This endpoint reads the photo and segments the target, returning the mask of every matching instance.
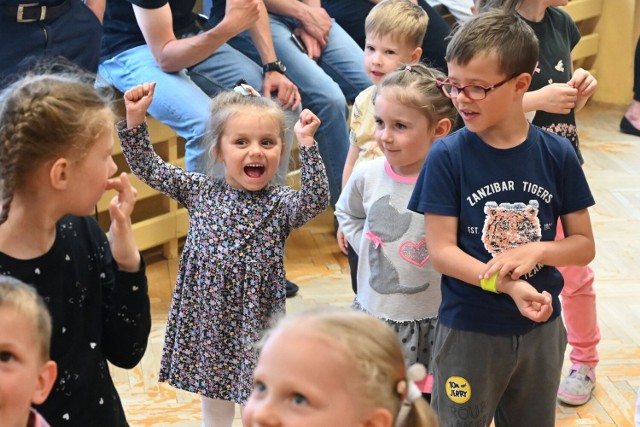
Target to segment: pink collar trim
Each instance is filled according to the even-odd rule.
[[[386,173],[394,180],[402,183],[411,184],[416,184],[418,177],[412,177],[402,176],[396,173],[386,159],[384,161],[384,165]]]

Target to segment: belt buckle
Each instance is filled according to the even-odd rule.
[[[37,3],[30,3],[26,4],[19,4],[17,11],[17,23],[26,23],[39,21],[45,19],[46,15],[46,6],[41,6]],[[24,18],[24,12],[25,8],[29,8],[30,7],[40,7],[41,9],[40,18]]]

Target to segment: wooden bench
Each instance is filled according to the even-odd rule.
[[[563,9],[570,14],[580,30],[582,37],[580,41],[575,47],[572,52],[572,57],[574,68],[583,68],[588,70],[596,76],[597,72],[593,67],[601,43],[600,34],[596,30],[597,23],[602,12],[603,0],[571,0]]]
[[[155,247],[162,246],[163,254],[166,258],[174,258],[178,256],[178,239],[186,236],[189,221],[187,211],[176,202],[148,186],[136,178],[131,172],[122,153],[119,139],[116,134],[112,155],[118,167],[118,173],[127,172],[132,184],[137,189],[137,201],[132,217],[134,234],[139,249],[144,250]],[[147,120],[151,140],[155,150],[164,160],[184,168],[184,140],[178,137],[173,130],[152,117],[148,115]],[[103,196],[97,205],[98,219],[106,232],[110,222],[108,210],[110,201],[116,193],[108,190]],[[119,112],[123,116],[123,106],[119,105]]]

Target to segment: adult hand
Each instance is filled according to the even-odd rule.
[[[109,210],[111,222],[109,233],[109,241],[112,254],[121,271],[136,272],[140,269],[140,255],[133,234],[131,219],[131,214],[134,208],[137,192],[135,188],[130,184],[127,174],[123,172],[119,177],[109,179],[106,186],[107,190],[115,190],[119,193],[111,199]]]
[[[320,7],[308,7],[305,15],[299,20],[302,26],[312,37],[318,41],[323,49],[326,47],[329,39],[329,32],[332,25],[332,21],[331,18],[324,8]]]
[[[226,22],[233,28],[234,36],[252,27],[258,20],[260,16],[260,10],[261,0],[227,0],[225,10],[225,14],[222,22]]]
[[[307,50],[307,54],[312,60],[317,61],[322,53],[323,47],[320,41],[316,39],[303,28],[302,27],[298,27],[294,30],[294,34],[298,36],[301,40]]]
[[[272,71],[265,73],[263,81],[263,95],[266,96],[271,97],[273,92],[277,92],[277,96],[278,100],[284,109],[288,109],[295,110],[300,105],[301,97],[297,87],[284,75],[276,71]]]

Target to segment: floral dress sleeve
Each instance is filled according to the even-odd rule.
[[[205,175],[187,171],[166,162],[154,152],[149,136],[147,124],[143,123],[131,129],[125,129],[125,121],[118,123],[118,132],[124,155],[133,173],[149,186],[176,200],[189,209],[192,204],[189,200],[200,191],[201,186],[209,183],[210,179]]]
[[[329,191],[328,180],[324,164],[318,150],[317,143],[312,146],[299,146],[300,160],[301,187],[298,191],[288,188],[284,195],[284,202],[288,208],[289,225],[292,229],[300,227],[310,220],[324,211],[329,206]]]

